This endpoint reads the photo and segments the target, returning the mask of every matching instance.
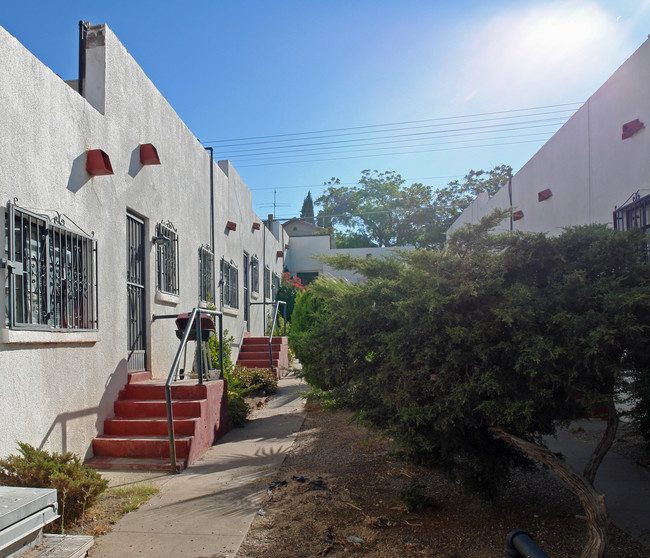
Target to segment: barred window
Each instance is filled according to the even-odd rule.
[[[271,279],[270,268],[267,266],[265,266],[264,273],[264,295],[266,299],[270,299],[271,297]]]
[[[211,249],[208,246],[204,245],[199,248],[199,300],[202,302],[215,302],[214,289],[214,277],[213,273],[214,265],[214,255]]]
[[[222,301],[222,305],[235,309],[239,308],[238,285],[238,270],[234,263],[221,259]]]
[[[97,274],[97,242],[93,237],[67,228],[61,216],[51,220],[48,216],[33,213],[9,203],[7,207],[6,220],[8,283],[8,319],[10,327],[23,329],[78,330],[98,330]]]
[[[251,260],[251,287],[252,291],[258,293],[259,291],[259,261],[257,257],[253,256]]]
[[[162,292],[179,295],[178,237],[177,233],[170,221],[159,223],[156,227],[156,236],[154,240],[156,241],[157,275],[157,287]]]
[[[273,298],[271,299],[276,300],[277,300],[277,296],[280,289],[280,284],[281,284],[279,275],[275,273],[273,273],[272,290]]]

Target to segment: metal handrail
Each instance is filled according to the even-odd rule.
[[[286,301],[279,301],[279,300],[275,302],[275,310],[273,315],[273,319],[271,323],[269,338],[268,343],[269,348],[270,366],[272,374],[275,374],[275,370],[273,364],[272,339],[278,312],[280,305],[283,305],[284,331],[284,336],[286,336],[286,317],[287,305]],[[272,304],[274,303],[260,302],[252,302],[251,305],[260,304],[264,305],[264,309],[267,304]],[[265,317],[266,315],[265,311],[264,313]]]
[[[284,330],[284,336],[286,336],[286,301],[281,301],[277,300],[273,318],[271,325],[268,344],[269,346],[269,352],[271,369],[271,373],[275,374],[273,363],[272,341],[275,325],[280,304],[284,305],[283,306]]]
[[[175,439],[173,424],[173,412],[171,394],[171,383],[177,374],[181,356],[186,345],[191,331],[192,325],[196,322],[196,340],[200,343],[202,338],[201,319],[196,319],[197,313],[203,313],[218,316],[219,322],[219,379],[223,379],[223,314],[215,310],[208,310],[197,307],[192,310],[189,318],[178,350],[175,357],[165,384],[165,393],[167,416],[170,450],[170,464],[172,473],[179,473],[176,460]],[[199,385],[203,385],[203,357],[200,360],[200,368],[198,380]],[[152,320],[176,318],[179,314],[172,315],[154,315]]]

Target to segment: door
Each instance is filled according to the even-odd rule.
[[[144,221],[132,214],[127,213],[127,275],[126,279],[127,285],[127,323],[128,337],[127,341],[128,361],[128,370],[133,371],[146,370],[145,301],[145,276],[144,253]]]
[[[250,300],[249,295],[249,279],[250,275],[249,254],[244,251],[243,266],[243,298],[244,312],[245,330],[250,332],[249,321]]]

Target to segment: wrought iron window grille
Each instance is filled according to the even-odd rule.
[[[259,293],[259,261],[257,257],[253,256],[250,263],[251,269],[251,288],[254,293]]]
[[[238,273],[238,269],[232,261],[228,262],[222,258],[221,263],[221,297],[222,305],[228,307],[235,309],[239,309],[239,296]]]
[[[274,301],[278,299],[277,298],[280,288],[281,283],[279,274],[273,273],[272,286],[272,296]]]
[[[264,293],[265,299],[270,299],[271,297],[271,274],[269,266],[265,266],[264,271]]]
[[[157,288],[162,292],[177,295],[179,294],[179,260],[178,237],[177,230],[170,221],[162,221],[156,225],[156,235],[152,240],[156,246],[157,274]]]
[[[16,206],[16,200],[7,204],[5,216],[6,256],[1,264],[8,269],[7,278],[8,309],[7,324],[13,329],[76,331],[98,329],[97,250],[97,240],[86,233],[68,217],[58,212],[52,217]],[[66,227],[65,217],[82,232],[78,232]]]
[[[208,245],[202,245],[199,249],[199,299],[201,302],[212,303],[215,301],[214,274],[214,254]]]

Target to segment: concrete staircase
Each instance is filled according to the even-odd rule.
[[[94,457],[87,463],[92,467],[101,470],[170,470],[170,456],[164,382],[152,380],[150,372],[129,374],[128,382],[114,403],[114,417],[104,421],[104,433],[93,440]],[[227,392],[224,380],[212,380],[198,386],[195,380],[172,384],[172,400],[177,466],[182,469],[198,458],[229,429],[227,407]]]
[[[243,341],[237,361],[237,365],[249,368],[270,368],[270,359],[268,341],[268,337],[256,337],[248,336],[243,338]],[[287,337],[276,337],[272,339],[272,348],[273,366],[276,372],[276,376],[279,378],[285,375],[288,368],[288,344]]]

